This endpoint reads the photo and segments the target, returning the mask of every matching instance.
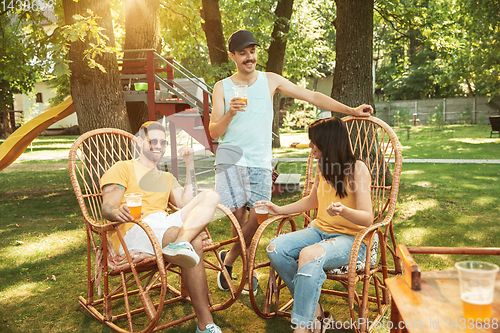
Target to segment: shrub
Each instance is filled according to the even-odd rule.
[[[314,106],[309,105],[307,102],[302,101],[298,101],[291,106],[286,111],[285,117],[283,119],[283,125],[287,132],[293,129],[306,129],[312,122],[316,120],[321,110]]]
[[[472,114],[472,109],[470,105],[471,104],[467,104],[464,111],[461,111],[459,117],[459,124],[471,124],[473,123]]]
[[[441,103],[439,105],[435,107],[435,109],[431,111],[429,116],[428,125],[434,126],[437,129],[442,129],[445,123],[444,124],[443,115],[444,105],[445,104]]]
[[[410,112],[409,108],[404,107],[406,108],[403,108],[397,109],[393,115],[393,125],[398,126],[407,126],[410,120]]]

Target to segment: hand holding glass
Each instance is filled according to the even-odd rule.
[[[268,217],[268,207],[264,204],[257,204],[253,207],[255,207],[255,211],[257,216],[258,222],[260,224],[262,224]]]
[[[496,276],[500,268],[496,265],[484,262],[474,261],[457,262],[455,265],[459,273],[459,278],[461,297],[465,319],[473,319],[475,322],[489,320],[491,316],[491,307],[493,300]]]
[[[140,220],[141,214],[142,202],[142,198],[143,194],[141,193],[128,193],[124,195],[126,200],[126,204],[130,211],[135,221],[136,221]]]
[[[247,85],[239,85],[234,87],[233,88],[234,92],[236,97],[241,101],[245,103],[245,106],[247,106]]]

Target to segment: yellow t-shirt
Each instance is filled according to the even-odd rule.
[[[116,163],[102,176],[100,182],[101,190],[105,185],[114,184],[118,184],[125,187],[125,193],[143,193],[142,204],[142,219],[150,214],[167,210],[171,190],[181,186],[176,179],[171,173],[148,168],[139,163],[135,160],[121,161]],[[118,254],[120,244],[116,232],[109,232],[109,239],[115,250]],[[120,225],[119,229],[123,236],[135,223],[125,223]],[[124,196],[120,205],[127,204]]]
[[[336,216],[330,216],[325,209],[333,202],[340,202],[345,206],[353,209],[357,209],[355,198],[350,187],[347,185],[347,196],[342,199],[338,196],[336,194],[335,188],[328,183],[324,177],[320,174],[320,178],[317,191],[318,205],[318,214],[314,226],[321,230],[323,232],[349,235],[355,237],[357,233],[365,228],[364,226],[357,225],[338,215]]]

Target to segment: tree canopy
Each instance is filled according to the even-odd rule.
[[[32,12],[23,10],[23,8],[18,6],[9,7],[7,2],[7,6],[0,7],[0,49],[2,50],[0,54],[0,113],[6,116],[7,109],[13,104],[13,94],[25,93],[29,93],[37,81],[47,77],[50,64],[47,60],[47,50],[50,44],[50,39],[43,28],[44,16],[36,11]],[[10,132],[11,129],[5,123],[8,118],[4,117],[4,127],[0,132],[0,136],[4,130]]]
[[[500,97],[500,0],[376,0],[374,4],[373,27],[373,57],[376,70],[375,76],[376,100],[438,98],[482,95],[494,101]],[[324,76],[334,73],[337,57],[337,32],[334,23],[337,13],[335,0],[294,0],[291,18],[285,20],[277,15],[278,0],[223,0],[218,2],[224,41],[234,31],[240,29],[251,30],[260,44],[258,70],[266,70],[270,47],[274,40],[273,29],[286,43],[281,74],[296,83],[310,76]],[[38,8],[0,8],[0,44],[2,51],[0,58],[0,111],[12,102],[12,94],[31,90],[35,81],[54,75],[59,81],[61,96],[68,93],[68,59],[66,54],[69,41],[77,33],[85,29],[83,21],[90,18],[102,26],[101,13],[96,12],[91,15],[81,14],[69,29],[65,22],[62,6],[63,0],[49,1],[54,4],[59,26],[53,33],[43,29],[44,13]],[[221,46],[220,31],[207,28],[218,14],[206,10],[212,2],[208,0],[148,0],[159,4],[159,48],[163,55],[173,57],[192,72],[210,84],[236,70],[231,62],[226,62],[223,52],[211,52],[211,43]],[[116,40],[116,49],[123,50],[130,23],[125,20],[125,0],[107,1],[112,16],[106,16],[108,30],[104,34]],[[99,67],[101,63],[95,58],[87,58],[87,65]],[[96,46],[88,29],[86,35],[88,47]],[[207,42],[207,35],[212,31],[219,36]],[[288,23],[288,30],[275,30]]]
[[[499,96],[500,28],[499,30],[500,4],[499,0],[451,0],[406,0],[392,1],[380,0],[375,3],[374,30],[375,45],[374,56],[377,65],[376,80],[377,94],[379,98],[396,100],[474,96],[488,96],[493,99]]]

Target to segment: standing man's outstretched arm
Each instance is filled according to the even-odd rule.
[[[266,73],[268,80],[271,94],[280,93],[290,97],[306,101],[322,109],[349,114],[356,116],[368,116],[373,113],[373,109],[371,105],[364,104],[354,108],[347,106],[322,93],[309,90],[296,85],[290,82],[290,81],[279,75],[274,73]]]

